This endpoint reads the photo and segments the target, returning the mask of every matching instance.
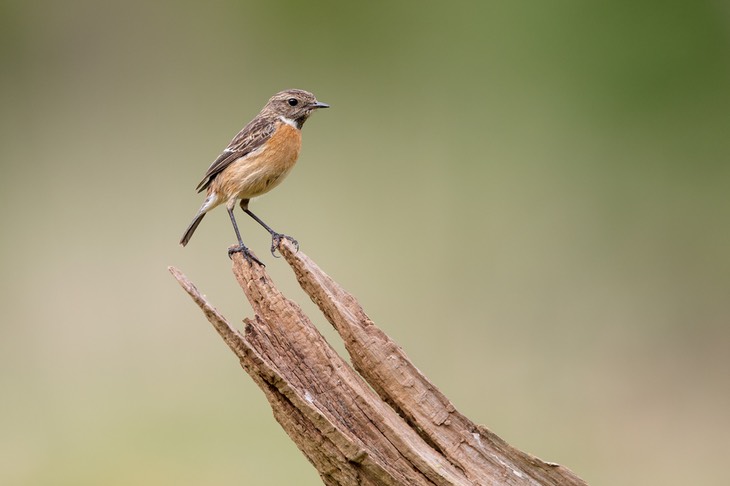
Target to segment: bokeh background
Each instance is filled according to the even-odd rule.
[[[337,2],[5,1],[0,2],[0,130],[2,235],[0,241],[0,483],[6,485],[321,484],[315,472],[275,423],[265,399],[167,271],[168,264],[181,268],[233,323],[252,313],[231,275],[225,249],[235,240],[224,210],[211,213],[185,250],[176,243],[203,199],[193,189],[210,162],[274,92],[291,86],[310,90],[333,108],[315,114],[304,129],[304,148],[294,173],[275,191],[251,205],[273,227],[298,237],[303,250],[361,300],[369,314],[464,413],[524,451],[568,466],[591,484],[719,484],[725,481],[730,419],[730,6],[722,1],[604,2]],[[241,216],[242,233],[283,289],[304,306],[338,350],[337,339],[301,291],[285,263],[268,255],[268,234]]]

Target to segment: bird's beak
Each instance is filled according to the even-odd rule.
[[[313,109],[314,108],[328,108],[331,106],[327,104],[317,101],[311,105]]]

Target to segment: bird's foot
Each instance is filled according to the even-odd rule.
[[[230,259],[234,253],[242,253],[245,260],[249,262],[249,264],[253,264],[255,262],[264,268],[266,266],[254,255],[251,252],[245,245],[235,245],[237,246],[232,246],[228,248],[228,255]]]
[[[297,240],[290,236],[284,234],[276,233],[272,233],[272,237],[271,252],[274,257],[278,258],[279,257],[275,252],[279,247],[283,239],[289,240],[295,247],[297,252],[299,249],[299,244]]]

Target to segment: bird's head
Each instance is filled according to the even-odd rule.
[[[288,89],[280,92],[271,97],[262,111],[262,114],[281,118],[285,123],[294,124],[297,128],[301,128],[304,123],[311,114],[316,110],[320,108],[329,108],[328,104],[317,101],[316,97],[311,93],[307,91],[296,89]]]

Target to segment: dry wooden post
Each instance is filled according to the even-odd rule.
[[[318,471],[325,485],[586,485],[584,481],[562,466],[546,462],[512,447],[484,427],[475,424],[456,410],[449,400],[413,365],[403,351],[369,319],[355,298],[345,291],[302,252],[297,252],[286,239],[280,246],[280,251],[295,273],[300,284],[339,333],[351,358],[354,369],[333,350],[297,304],[287,299],[275,286],[262,267],[248,264],[239,253],[232,258],[234,274],[254,310],[255,317],[246,319],[243,333],[233,328],[180,271],[170,267],[170,271],[198,305],[266,396],[278,422]]]

